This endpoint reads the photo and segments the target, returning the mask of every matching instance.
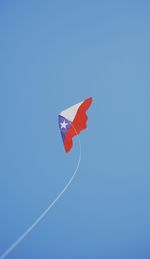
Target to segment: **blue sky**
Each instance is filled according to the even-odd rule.
[[[88,130],[81,133],[82,151],[82,161],[78,175],[71,187],[35,230],[13,251],[9,258],[16,259],[47,259],[51,258],[56,259],[150,259],[150,253],[149,241],[150,237],[150,190],[149,186],[150,178],[150,165],[149,161],[150,151],[150,71],[150,5],[148,1],[28,1],[0,1],[0,108],[0,155],[1,159],[0,168],[0,254],[9,247],[34,221],[57,195],[71,176],[76,165],[78,154],[78,148],[76,139],[73,150],[66,156],[62,143],[57,120],[59,111],[88,97],[93,96],[93,105],[88,112]]]

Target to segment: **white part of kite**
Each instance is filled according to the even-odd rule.
[[[73,121],[80,106],[83,102],[83,101],[66,109],[59,114],[61,116],[62,116],[68,120],[72,122]]]
[[[79,168],[79,167],[81,160],[81,144],[79,136],[77,135],[78,139],[79,149],[79,155],[77,163],[77,165],[72,176],[63,189],[54,200],[54,201],[50,203],[50,204],[47,208],[34,222],[17,240],[0,256],[0,259],[3,259],[7,257],[27,236],[40,222],[46,215],[55,204],[58,201],[68,188],[74,179],[76,175]],[[77,133],[75,127],[74,129],[76,133]],[[73,124],[72,126],[74,127]]]

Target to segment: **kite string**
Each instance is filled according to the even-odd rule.
[[[3,259],[7,257],[26,237],[38,224],[46,215],[49,211],[54,205],[61,197],[68,188],[74,179],[79,168],[79,167],[81,160],[81,144],[80,139],[78,135],[76,130],[73,125],[72,125],[76,133],[78,138],[79,150],[79,155],[77,165],[75,170],[72,176],[61,192],[59,194],[54,200],[47,208],[34,222],[17,240],[0,256],[0,259]]]

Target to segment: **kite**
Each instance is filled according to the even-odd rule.
[[[63,111],[59,114],[58,119],[59,126],[63,141],[64,145],[65,151],[68,152],[70,151],[73,145],[73,137],[77,135],[79,135],[82,130],[86,129],[86,124],[88,117],[87,118],[86,112],[89,108],[92,103],[92,99],[91,97],[77,104],[70,107]]]
[[[76,168],[75,168],[73,173],[71,177],[62,190],[57,196],[48,206],[44,211],[33,223],[12,245],[0,256],[0,259],[4,259],[22,242],[29,234],[40,222],[54,205],[61,197],[68,188],[72,182],[75,177],[79,167],[81,159],[81,147],[80,140],[78,135],[79,135],[81,131],[87,128],[87,122],[88,116],[87,118],[86,111],[88,110],[92,103],[92,99],[91,97],[87,99],[75,105],[74,105],[67,109],[61,112],[58,117],[59,126],[63,141],[64,145],[65,151],[68,152],[70,151],[73,145],[73,139],[76,135],[78,137],[79,147],[79,156]]]

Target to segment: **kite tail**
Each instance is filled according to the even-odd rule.
[[[76,133],[78,138],[79,150],[79,156],[78,160],[77,165],[74,172],[72,176],[61,192],[59,194],[54,200],[47,208],[34,222],[17,240],[0,256],[0,259],[4,259],[5,258],[21,243],[27,236],[40,222],[46,215],[55,204],[58,201],[68,188],[74,179],[76,175],[79,168],[79,167],[81,160],[81,144],[80,139],[75,128],[74,129]]]

